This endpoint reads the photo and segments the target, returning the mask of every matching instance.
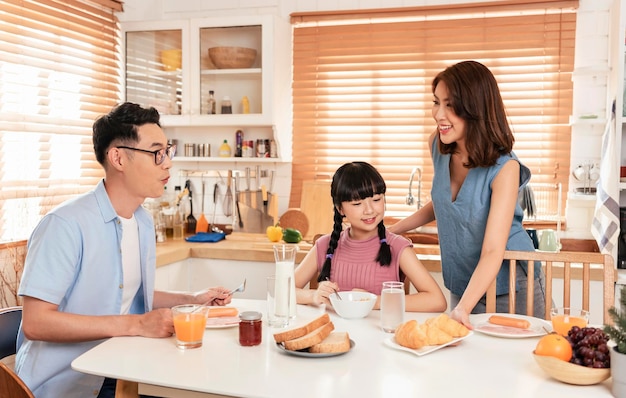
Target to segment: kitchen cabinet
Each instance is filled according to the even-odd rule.
[[[201,142],[207,134],[214,137],[211,141],[216,148],[222,142],[224,131],[234,132],[238,129],[252,129],[254,138],[273,138],[277,143],[288,136],[287,129],[289,122],[288,112],[279,112],[277,108],[286,107],[284,91],[289,89],[289,64],[288,46],[278,42],[289,38],[289,24],[272,15],[259,15],[216,18],[202,18],[162,21],[122,22],[126,100],[157,108],[162,116],[161,122],[170,138]],[[220,69],[209,58],[209,49],[214,47],[242,47],[256,50],[256,56],[251,66],[246,68]],[[165,56],[177,50],[180,55],[180,63],[168,66]],[[230,114],[221,114],[221,103],[226,96],[230,98],[232,110]],[[209,114],[209,91],[214,91],[217,114]],[[214,161],[209,159],[179,159],[179,161]],[[249,105],[244,108],[242,101],[245,97]],[[285,130],[284,136],[279,135],[278,129]],[[183,155],[183,149],[179,143],[179,154]],[[234,141],[228,140],[234,151]],[[283,148],[288,148],[291,142],[286,142]]]

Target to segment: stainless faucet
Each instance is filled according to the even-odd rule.
[[[420,167],[414,167],[411,173],[409,183],[408,194],[406,198],[406,204],[410,206],[414,205],[414,198],[412,194],[412,186],[414,178],[415,173],[418,172],[418,182],[417,205],[417,209],[420,209],[422,207],[421,200],[421,185],[422,173]]]

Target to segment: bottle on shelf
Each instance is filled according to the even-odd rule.
[[[243,153],[243,131],[241,130],[237,130],[236,135],[236,142],[235,157],[242,157]]]
[[[232,104],[229,96],[224,96],[221,105],[221,114],[232,114]]]
[[[249,100],[247,96],[243,96],[242,101],[242,113],[245,114],[249,114],[250,112],[250,107]]]
[[[222,144],[219,149],[219,157],[230,157],[232,153],[231,148],[226,139],[225,138]]]
[[[208,114],[216,114],[216,101],[214,97],[214,91],[212,90],[209,91],[208,108]]]

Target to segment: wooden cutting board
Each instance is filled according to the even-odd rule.
[[[300,232],[305,240],[309,229],[309,221],[307,216],[299,209],[289,209],[280,216],[279,220],[281,228],[291,228],[296,229]]]
[[[333,219],[334,213],[332,199],[330,193],[331,180],[311,180],[309,181],[303,181],[300,209],[307,217],[309,221],[308,233],[304,236],[305,240],[312,240],[316,234],[327,234],[332,232],[333,226]]]

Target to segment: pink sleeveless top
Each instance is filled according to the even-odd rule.
[[[380,246],[378,236],[362,241],[353,240],[349,236],[349,228],[341,232],[340,238],[332,259],[330,275],[332,281],[338,284],[340,291],[348,291],[356,288],[366,290],[377,295],[381,295],[382,283],[386,281],[401,281],[399,263],[400,253],[406,248],[413,245],[410,241],[402,236],[387,232],[386,239],[391,248],[392,257],[390,266],[382,266],[376,260]],[[318,239],[315,246],[316,250],[318,273],[322,268],[325,260],[331,234],[322,236]]]

